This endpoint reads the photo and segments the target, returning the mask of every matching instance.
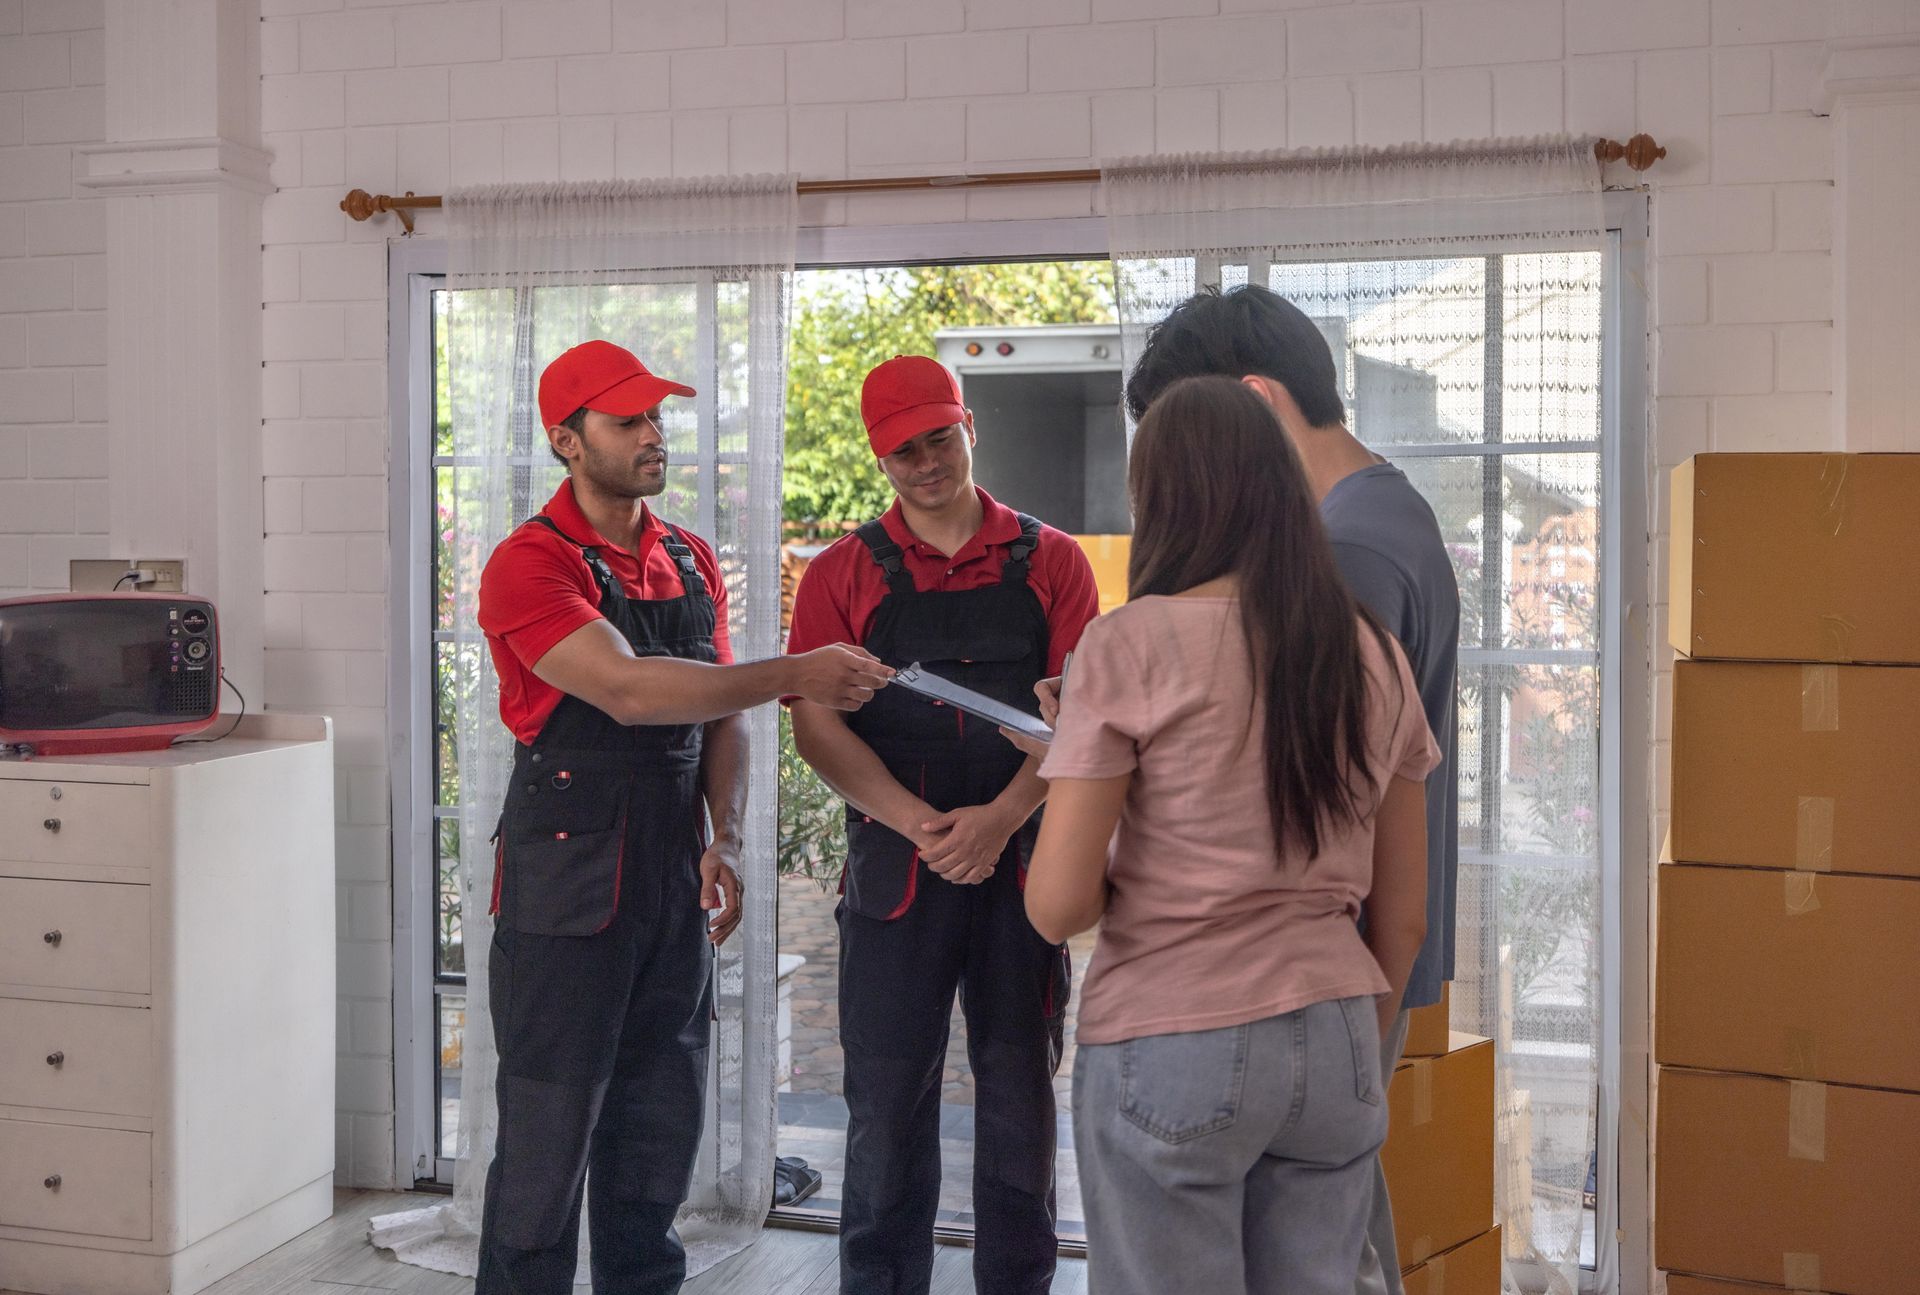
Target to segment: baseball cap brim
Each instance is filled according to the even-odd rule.
[[[915,437],[930,431],[962,423],[967,415],[964,407],[954,402],[931,402],[894,412],[869,428],[870,445],[876,457],[884,457]]]
[[[603,391],[582,401],[580,407],[620,417],[631,417],[653,408],[669,395],[692,397],[698,393],[689,386],[650,374],[629,376]]]

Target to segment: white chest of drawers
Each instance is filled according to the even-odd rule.
[[[64,1295],[189,1295],[328,1217],[332,1207],[335,1050],[334,776],[330,725],[324,718],[271,714],[247,718],[232,739],[141,754],[0,761],[0,1288]]]

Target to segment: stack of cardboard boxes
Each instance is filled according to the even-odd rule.
[[[1405,1056],[1393,1075],[1389,1092],[1390,1132],[1381,1156],[1393,1206],[1397,1245],[1408,1295],[1497,1295],[1500,1288],[1500,1230],[1492,1225],[1494,1194],[1494,1083],[1492,1041],[1449,1031],[1449,1001],[1444,991],[1440,1003],[1412,1012]]]
[[[1705,455],[1673,474],[1671,637],[1676,648],[1670,858],[1660,869],[1657,898],[1655,1260],[1670,1273],[1669,1295],[1755,1295],[1766,1289],[1858,1295],[1907,1295],[1920,1290],[1920,455]]]

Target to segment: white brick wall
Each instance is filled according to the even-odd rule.
[[[0,595],[67,587],[69,558],[107,556],[105,396],[106,299],[99,269],[107,243],[103,204],[74,185],[74,146],[104,139],[104,94],[98,73],[101,17],[99,3],[0,4]]]
[[[336,208],[344,187],[426,192],[505,179],[587,179],[795,169],[810,178],[1070,164],[1159,149],[1244,149],[1570,131],[1656,135],[1671,153],[1653,173],[1654,458],[1664,467],[1702,449],[1826,446],[1834,370],[1830,124],[1810,114],[1828,34],[1914,30],[1912,7],[1892,0],[1436,0],[618,0],[262,0],[263,127],[281,191],[266,200],[262,369],[268,704],[329,709],[341,732],[341,1179],[384,1183],[392,1156],[390,868],[386,755],[386,247],[396,223],[351,224]],[[104,545],[102,314],[107,304],[101,207],[74,191],[72,145],[99,138],[104,55],[98,3],[0,0],[0,590],[64,584],[66,558]],[[997,218],[1087,207],[1079,196],[944,193],[808,203],[811,219],[899,222]],[[1656,621],[1664,617],[1663,565],[1650,574]]]

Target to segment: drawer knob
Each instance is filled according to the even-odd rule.
[[[57,833],[61,830],[62,822],[58,817],[49,817],[43,821],[43,826],[48,832]]]
[[[48,931],[43,934],[43,941],[49,945],[58,947],[63,939],[62,932],[56,929]]]
[[[64,1065],[64,1052],[57,1050],[47,1055],[46,1062],[49,1066],[58,1068]]]
[[[61,1175],[56,1173],[48,1176],[44,1181],[44,1186],[50,1190],[57,1190],[60,1188],[62,1181]]]

